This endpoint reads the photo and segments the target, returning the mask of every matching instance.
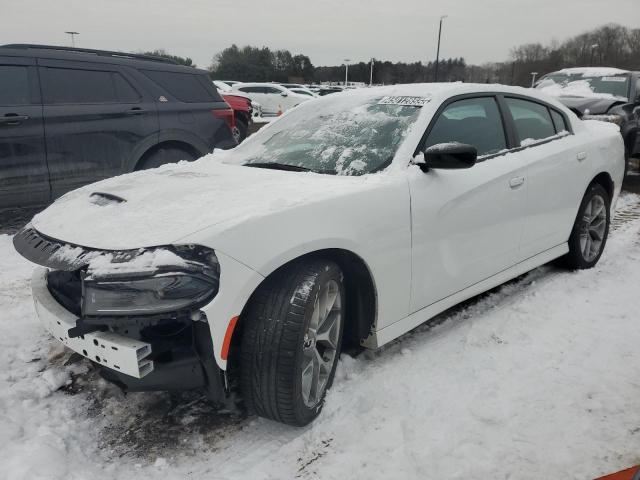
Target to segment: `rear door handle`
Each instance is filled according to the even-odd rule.
[[[28,120],[29,116],[25,115],[11,114],[6,114],[0,118],[0,125],[6,125],[11,126],[20,125],[24,121]]]
[[[525,180],[525,177],[513,177],[509,182],[509,186],[513,189],[517,188],[524,184]]]
[[[125,112],[128,115],[139,115],[146,114],[147,112],[147,110],[135,107]]]

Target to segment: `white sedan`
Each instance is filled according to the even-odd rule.
[[[32,290],[39,317],[55,338],[100,366],[102,376],[128,390],[204,388],[216,402],[226,399],[235,385],[250,412],[292,425],[306,425],[319,414],[343,346],[352,344],[376,349],[450,307],[556,258],[572,269],[592,268],[605,248],[611,212],[620,191],[624,168],[624,147],[616,127],[602,122],[583,122],[558,102],[535,91],[495,85],[427,84],[364,89],[319,99],[292,110],[231,151],[221,151],[193,163],[174,164],[110,179],[68,193],[39,215],[13,239],[20,254],[42,266],[34,272]]]
[[[283,86],[277,84],[267,83],[237,83],[232,86],[232,90],[244,94],[262,105],[263,116],[278,116],[301,103],[312,99],[312,97],[304,94],[294,92]]]

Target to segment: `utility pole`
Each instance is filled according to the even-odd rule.
[[[533,88],[535,84],[535,80],[538,73],[539,72],[531,72],[532,77],[531,88]]]
[[[370,82],[369,86],[372,86],[373,75],[374,59],[375,58],[371,58],[370,76]]]
[[[347,87],[348,81],[348,61],[349,63],[350,59],[344,59],[345,65],[345,88]]]
[[[439,26],[438,40],[437,47],[437,52],[435,68],[435,77],[434,81],[438,83],[438,77],[439,59],[440,47],[441,39],[442,27],[443,19],[448,17],[447,16],[449,15],[444,15],[440,17]]]
[[[71,36],[71,39],[72,47],[75,47],[75,36],[80,34],[78,33],[80,32],[70,31],[65,31],[65,33]]]
[[[593,66],[593,60],[595,51],[599,46],[599,44],[594,44],[592,45],[591,46],[591,52],[589,66]]]

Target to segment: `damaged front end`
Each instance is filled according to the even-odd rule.
[[[215,364],[211,336],[206,316],[200,309],[214,298],[218,292],[220,273],[219,264],[213,250],[197,245],[166,246],[122,251],[97,250],[68,244],[46,237],[28,225],[13,238],[16,250],[27,259],[44,267],[34,278],[33,289],[38,314],[49,331],[65,345],[100,365],[103,377],[129,391],[158,390],[178,390],[204,388],[212,399],[222,402],[225,392],[223,372]]]

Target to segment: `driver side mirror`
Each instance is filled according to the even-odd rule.
[[[477,149],[471,145],[454,142],[448,143],[437,144],[427,148],[423,153],[424,157],[424,163],[419,164],[420,168],[424,171],[431,169],[463,169],[470,168],[475,165],[477,158]]]

